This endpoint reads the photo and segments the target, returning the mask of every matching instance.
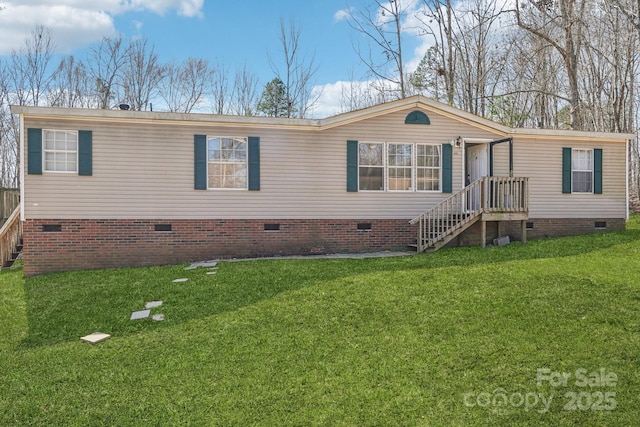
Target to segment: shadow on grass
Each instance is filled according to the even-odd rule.
[[[640,229],[632,228],[626,231],[584,236],[535,240],[524,246],[518,243],[503,247],[484,250],[476,247],[444,249],[434,254],[391,258],[352,259],[266,260],[226,263],[221,262],[216,275],[206,275],[206,269],[185,270],[185,265],[164,267],[134,268],[58,273],[25,279],[25,291],[29,334],[20,346],[27,347],[43,346],[78,340],[80,336],[99,331],[118,336],[124,336],[161,328],[171,327],[184,322],[242,309],[284,293],[339,279],[348,286],[354,276],[379,272],[405,271],[499,263],[514,261],[575,256],[640,241]],[[129,321],[131,312],[144,309],[145,302],[162,299],[164,305],[153,310],[151,314],[162,313],[167,319],[162,322],[147,320]],[[184,277],[190,280],[180,284],[172,283],[172,279]]]

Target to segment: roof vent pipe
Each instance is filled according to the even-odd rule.
[[[120,110],[124,110],[126,111],[130,109],[130,105],[128,104],[127,104],[121,103],[123,104],[119,104],[119,106]]]

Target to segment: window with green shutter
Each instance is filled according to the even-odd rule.
[[[38,175],[42,174],[42,129],[36,128],[29,128],[27,131],[27,173]]]
[[[248,161],[249,165],[248,172],[248,181],[249,179],[248,188],[249,190],[254,191],[260,190],[260,137],[248,137]]]
[[[562,153],[562,193],[572,193],[572,149],[568,147],[564,147]]]
[[[451,144],[442,144],[365,142],[350,140],[347,144],[347,192],[370,191],[440,191],[446,193],[452,193],[452,157],[453,152]]]
[[[349,140],[351,141],[347,141],[347,192],[358,192],[358,141]]]
[[[255,191],[260,190],[260,137],[238,137],[194,135],[194,189],[198,190],[215,189],[242,189]]]
[[[194,189],[199,190],[207,190],[207,137],[204,135],[194,135]]]
[[[589,149],[564,147],[562,156],[562,193],[585,193],[602,194],[602,149]]]
[[[92,176],[92,131],[84,130],[77,131],[73,130],[28,128],[27,133],[27,174],[40,174],[44,172],[63,173],[76,173],[82,176]]]
[[[594,194],[602,194],[603,190],[602,180],[603,180],[603,149],[594,149],[594,188],[593,190]]]
[[[78,133],[78,174],[82,176],[92,176],[92,131],[80,130]]]
[[[452,193],[452,178],[453,174],[452,172],[453,154],[452,145],[447,143],[442,145],[442,193]]]

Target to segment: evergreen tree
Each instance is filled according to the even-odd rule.
[[[265,116],[274,117],[288,117],[293,108],[291,101],[287,97],[286,92],[286,88],[283,82],[280,78],[276,77],[267,84],[256,109]]]

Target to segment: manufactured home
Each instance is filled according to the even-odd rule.
[[[21,121],[21,195],[20,218],[23,229],[25,275],[64,270],[164,264],[219,258],[404,250],[413,245],[419,251],[431,251],[446,245],[485,245],[501,235],[516,240],[624,229],[628,214],[627,155],[629,142],[635,135],[510,128],[420,96],[416,96],[318,120],[40,107],[11,107]]]

